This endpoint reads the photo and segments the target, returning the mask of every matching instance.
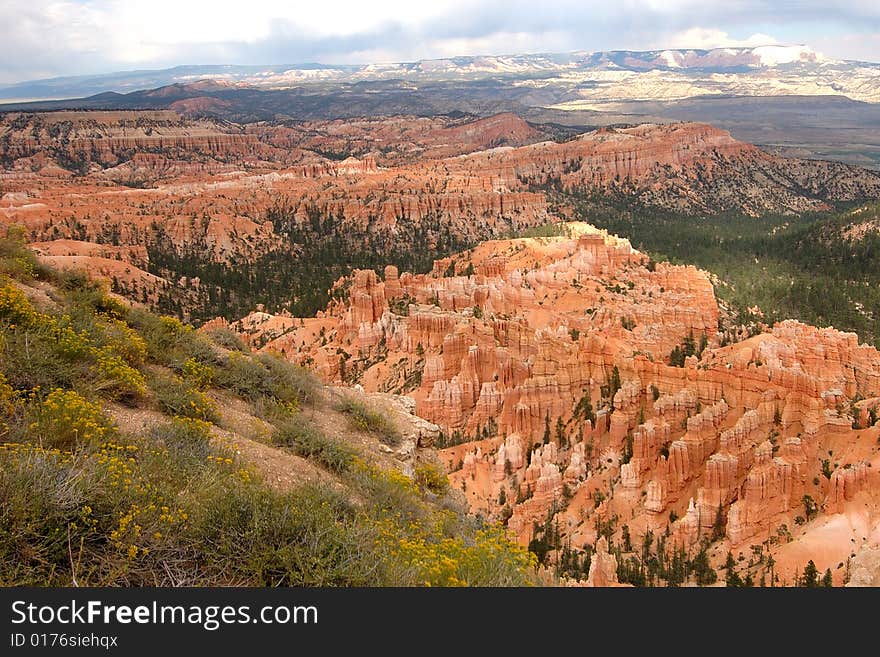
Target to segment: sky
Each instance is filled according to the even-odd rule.
[[[641,50],[775,44],[806,44],[830,58],[880,61],[880,0],[722,0],[526,0],[395,0],[335,1],[247,0],[1,0],[0,5],[0,84],[50,77],[169,67],[184,64],[294,64],[317,62],[332,64],[392,62],[465,55],[611,50],[616,49]]]

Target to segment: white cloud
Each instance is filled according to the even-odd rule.
[[[831,36],[822,36],[814,39],[816,49],[833,58],[840,59],[847,59],[876,62],[880,57],[880,32],[874,33],[856,33]]]
[[[675,48],[709,49],[727,47],[754,47],[768,45],[776,45],[780,42],[770,35],[756,33],[744,39],[737,39],[732,37],[726,32],[718,29],[701,27],[694,27],[679,33],[675,34],[666,41],[666,47]]]

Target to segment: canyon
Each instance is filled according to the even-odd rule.
[[[880,174],[841,163],[778,157],[704,123],[622,125],[582,131],[526,121],[515,114],[363,117],[357,119],[234,123],[202,113],[219,100],[184,98],[171,110],[7,113],[0,120],[0,225],[19,227],[42,263],[106,280],[116,295],[192,321],[204,330],[231,329],[256,351],[271,351],[315,371],[326,383],[389,396],[424,420],[416,446],[436,449],[452,485],[474,515],[505,524],[511,535],[557,569],[565,583],[628,584],[625,567],[645,544],[641,558],[702,554],[718,570],[730,552],[742,576],[790,586],[810,559],[839,586],[880,542],[880,424],[880,353],[851,333],[789,321],[741,326],[716,296],[718,277],[695,267],[656,261],[622,238],[580,221],[555,192],[591,202],[711,217],[735,213],[759,220],[770,213],[792,217],[880,198]],[[586,573],[566,566],[572,555],[592,557]]]
[[[382,276],[362,270],[337,283],[343,293],[315,318],[301,318],[257,312],[231,324],[219,319],[209,326],[229,326],[256,347],[277,352],[318,372],[326,381],[414,398],[418,415],[441,427],[435,443],[449,472],[450,484],[466,496],[471,512],[502,522],[526,546],[551,523],[567,550],[607,550],[608,541],[637,544],[660,536],[668,547],[692,554],[710,540],[709,560],[719,568],[730,551],[755,582],[764,575],[778,585],[792,584],[809,559],[842,585],[850,559],[880,543],[878,506],[880,353],[848,333],[786,321],[749,333],[726,323],[708,274],[692,267],[653,262],[626,241],[582,223],[568,223],[563,236],[490,241],[435,263],[431,273],[413,274],[389,265]],[[607,585],[608,573],[595,575]]]
[[[235,124],[210,118],[186,118],[170,110],[154,111],[8,113],[0,121],[0,218],[4,224],[22,224],[33,243],[65,240],[64,251],[51,254],[54,265],[101,268],[123,296],[199,321],[221,314],[230,320],[261,303],[273,309],[311,315],[327,303],[325,292],[335,278],[358,266],[376,268],[385,262],[425,271],[434,257],[570,216],[570,208],[550,202],[548,194],[557,189],[596,199],[693,214],[743,213],[750,215],[812,212],[880,196],[880,174],[839,163],[775,157],[710,125],[693,123],[605,128],[579,134],[505,114],[488,117],[375,117],[349,121]],[[324,273],[309,291],[297,287],[300,281]],[[97,257],[93,243],[106,248]]]

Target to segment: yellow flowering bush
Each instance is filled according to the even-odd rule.
[[[211,423],[195,418],[176,416],[172,418],[172,427],[186,437],[193,440],[207,441],[210,437],[211,427]]]
[[[192,358],[188,358],[182,365],[181,372],[184,379],[191,382],[198,389],[203,390],[209,388],[213,381],[215,374],[214,369],[209,365],[201,363]]]
[[[19,401],[19,396],[13,388],[8,383],[4,374],[0,373],[0,436],[5,436],[9,433],[10,425],[6,420],[11,420],[16,410],[16,406]]]
[[[69,326],[65,326],[58,329],[55,346],[55,351],[64,358],[71,361],[79,360],[91,357],[93,349],[90,343],[89,336],[84,332],[78,332]]]
[[[124,488],[134,485],[135,479],[136,456],[139,449],[136,445],[118,443],[114,440],[109,440],[101,444],[100,448],[94,456],[95,461],[101,468],[101,472],[104,483],[112,488]]]
[[[425,463],[416,467],[414,473],[414,481],[420,489],[429,491],[437,495],[441,495],[445,494],[449,487],[449,482],[445,471],[441,465],[430,463]]]
[[[354,457],[352,464],[354,472],[363,480],[374,486],[385,487],[392,489],[402,495],[416,496],[419,491],[414,481],[402,472],[394,468],[382,469],[364,461],[359,457]]]
[[[3,373],[0,373],[0,415],[8,416],[12,413],[14,404],[16,397],[15,390],[7,383],[7,379]]]
[[[120,320],[109,317],[98,324],[102,332],[102,339],[112,351],[117,354],[129,364],[135,367],[142,365],[147,357],[147,345],[144,339],[124,322]]]
[[[218,412],[215,404],[206,394],[194,388],[190,382],[176,376],[171,377],[157,377],[151,382],[151,386],[163,410],[174,416],[179,416],[209,422],[215,422],[218,418]]]
[[[383,550],[388,550],[409,572],[414,584],[428,586],[480,586],[505,584],[512,585],[529,583],[526,575],[535,569],[537,562],[535,555],[521,546],[515,544],[506,536],[503,527],[496,526],[477,531],[472,541],[467,541],[462,537],[438,537],[422,532],[390,542],[384,541]],[[387,538],[387,531],[383,536]]]
[[[109,393],[116,399],[125,398],[132,398],[144,394],[146,390],[146,383],[142,373],[128,365],[123,358],[116,354],[111,347],[103,347],[95,352],[96,358],[95,371],[97,379],[95,384],[96,388]]]
[[[233,465],[225,460],[232,457],[228,450],[223,450],[212,446],[210,441],[212,424],[199,419],[175,416],[168,427],[160,431],[157,435],[171,453],[172,458],[177,459],[179,467],[203,467],[205,463],[212,463],[216,465]]]
[[[118,512],[116,524],[109,535],[110,542],[125,557],[130,560],[147,555],[165,539],[169,539],[184,527],[190,515],[182,508],[174,508],[166,504],[150,502],[148,503],[132,503],[129,507]]]
[[[0,318],[4,319],[12,326],[33,327],[48,319],[46,315],[36,312],[31,303],[27,298],[24,292],[7,280],[4,285],[0,286]]]
[[[90,402],[73,390],[56,389],[52,390],[40,406],[38,421],[30,426],[37,432],[44,444],[65,448],[90,442],[102,440],[113,433],[113,427],[98,404]]]

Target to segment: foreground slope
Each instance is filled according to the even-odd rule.
[[[614,576],[635,583],[682,580],[672,561],[722,566],[729,551],[736,561],[726,574],[755,582],[792,584],[810,561],[840,585],[847,577],[848,559],[880,543],[880,425],[876,425],[880,394],[880,354],[852,334],[788,321],[749,330],[731,324],[719,310],[709,275],[694,268],[655,263],[622,240],[584,224],[567,224],[563,236],[493,241],[436,263],[431,273],[417,276],[388,266],[383,278],[364,270],[339,283],[340,297],[314,319],[254,313],[232,325],[244,338],[314,368],[324,379],[412,395],[419,414],[444,429],[438,441],[453,486],[466,494],[472,512],[505,521],[514,535],[563,572],[579,577],[582,555],[612,551]]]
[[[0,512],[0,585],[159,586],[230,585],[238,586],[491,585],[521,585],[537,582],[532,557],[506,540],[499,529],[466,519],[433,450],[417,445],[418,436],[436,432],[436,427],[413,416],[400,398],[324,388],[304,371],[270,355],[248,356],[232,334],[214,331],[209,339],[176,320],[125,306],[83,277],[41,270],[16,238],[0,241]]]

